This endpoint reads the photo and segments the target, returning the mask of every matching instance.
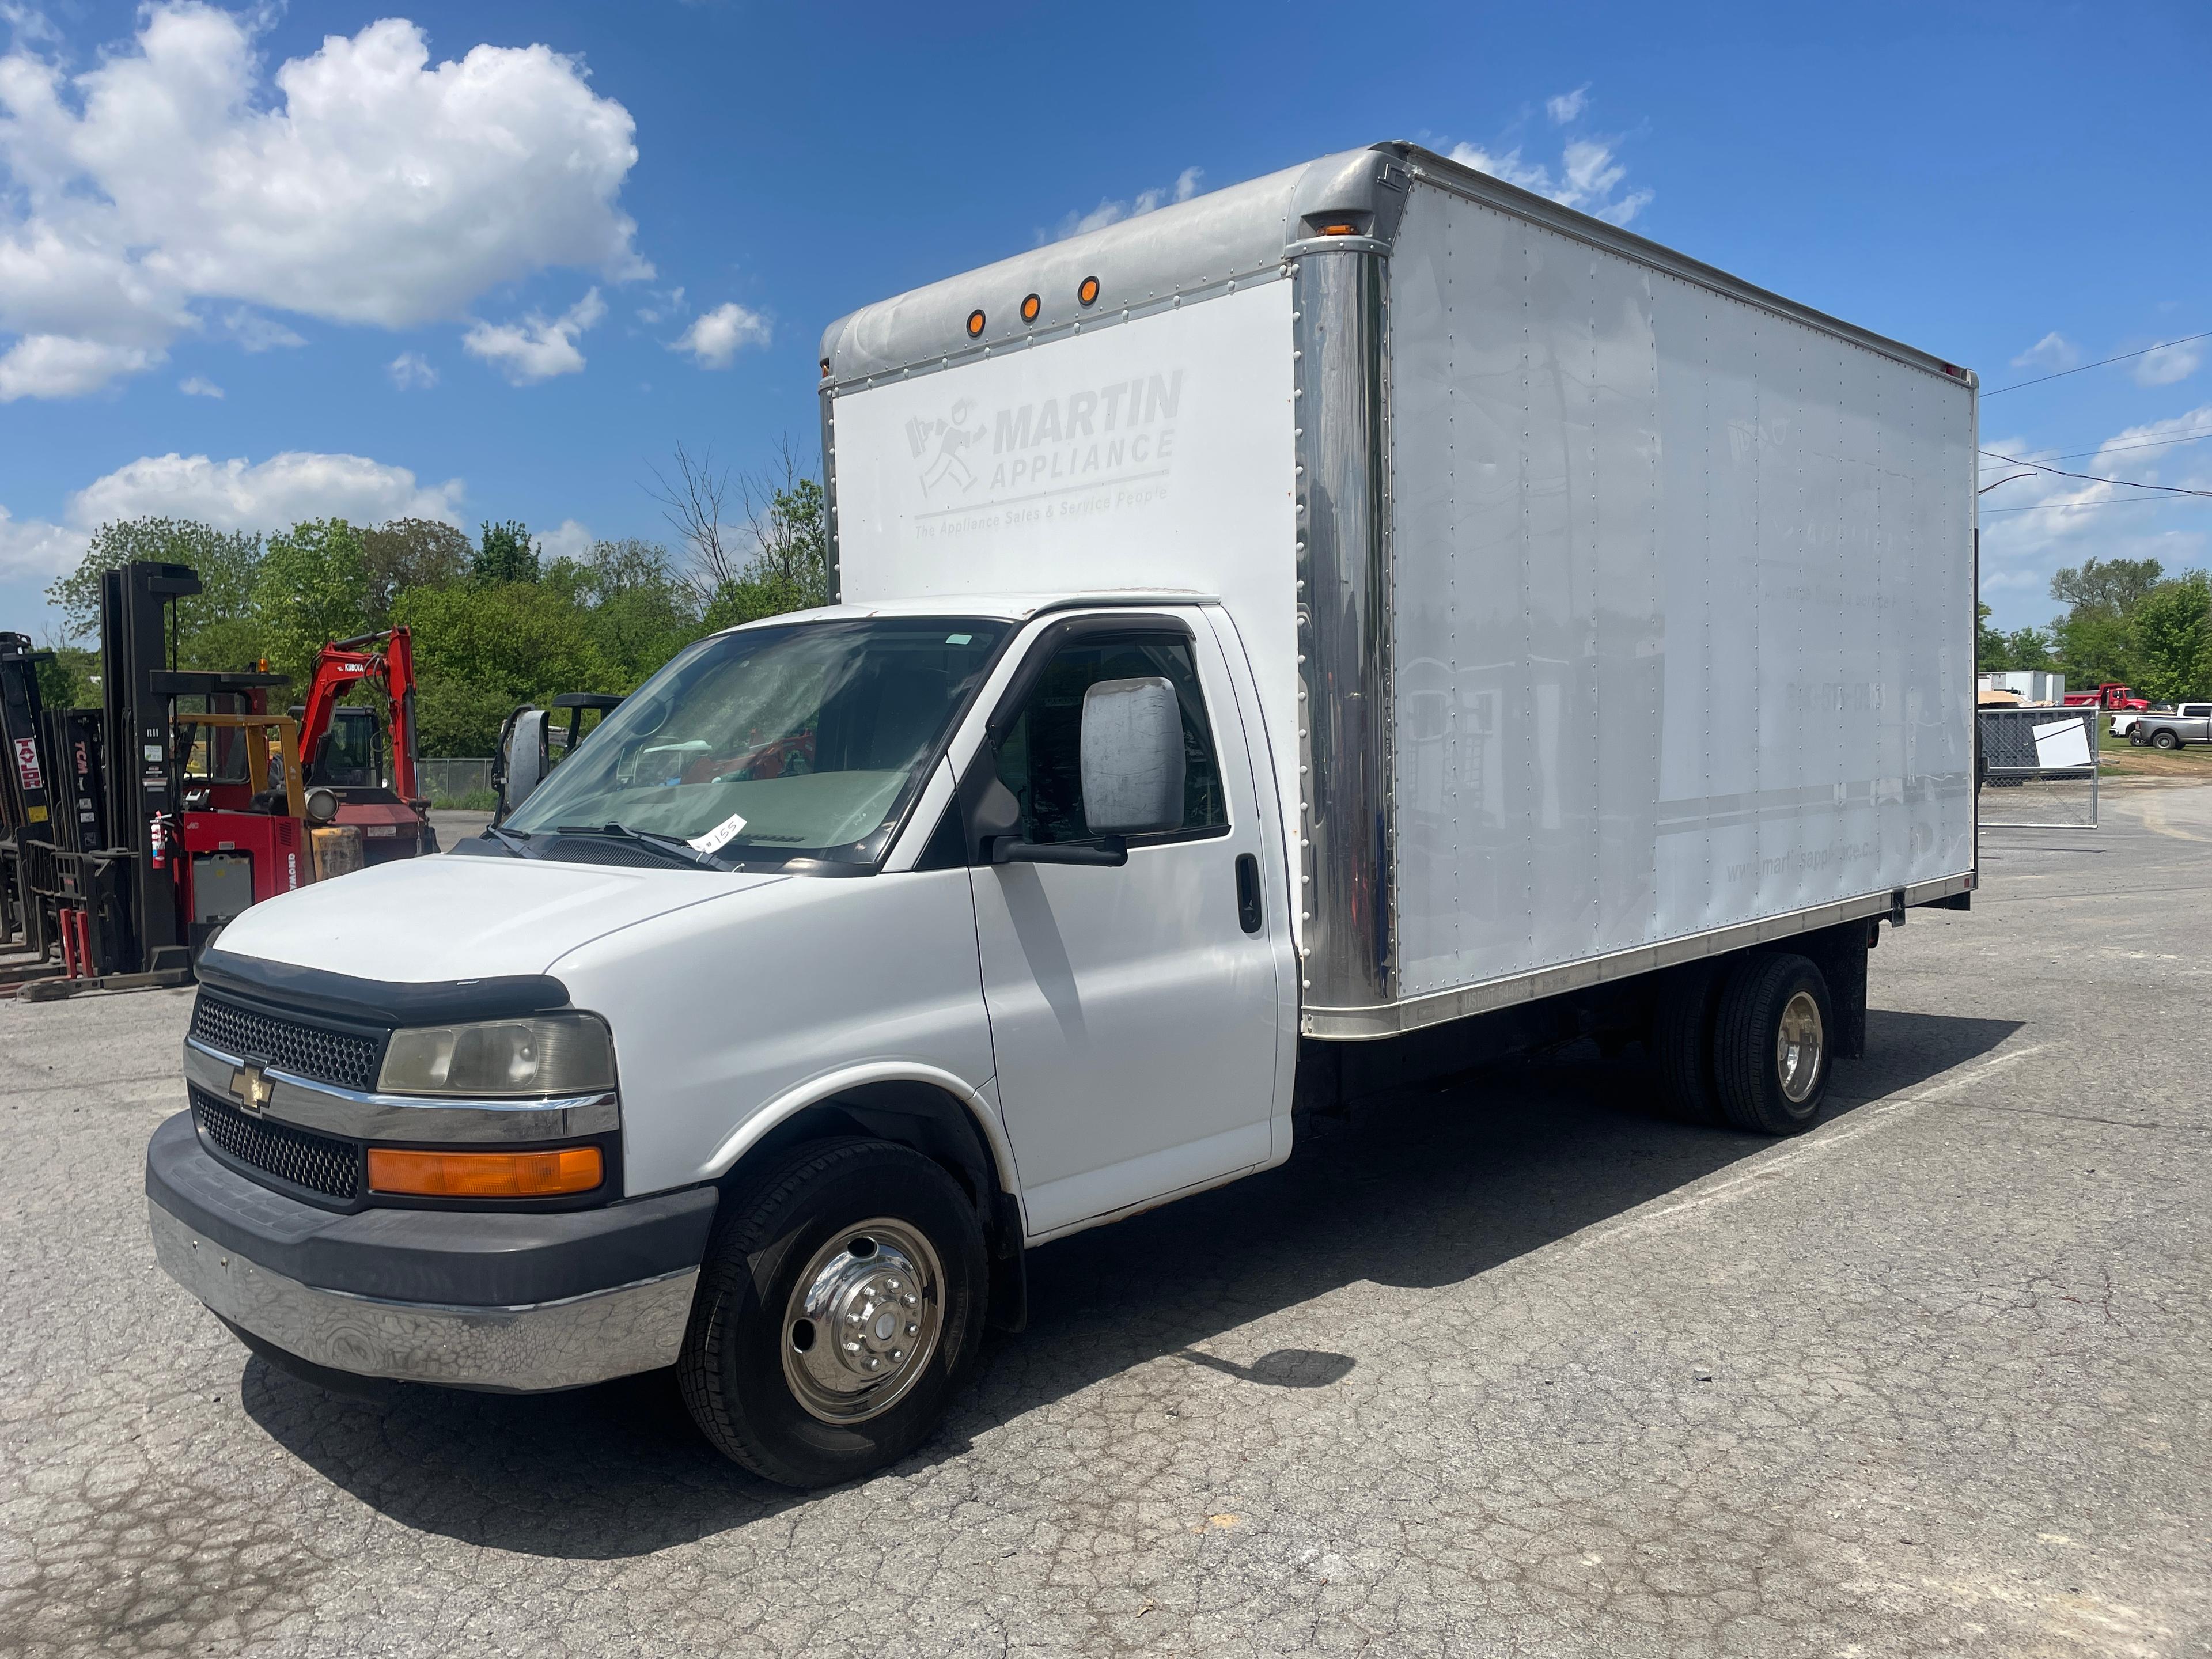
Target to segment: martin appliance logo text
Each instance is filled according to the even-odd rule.
[[[1138,471],[1158,472],[1172,459],[1176,416],[1183,392],[1184,372],[1179,368],[1165,374],[1139,376],[1021,404],[983,411],[974,398],[957,399],[941,416],[909,418],[903,427],[923,495],[933,500],[957,504],[982,483],[987,496],[1111,483]]]

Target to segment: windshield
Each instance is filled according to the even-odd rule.
[[[951,720],[975,690],[1009,623],[961,618],[878,618],[749,629],[702,641],[679,655],[600,723],[502,826],[535,836],[556,830],[599,830],[610,827],[679,839],[726,864],[808,857],[860,864],[875,860]]]

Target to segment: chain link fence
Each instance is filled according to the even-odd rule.
[[[2094,828],[2099,823],[2099,708],[2026,707],[1983,708],[1978,711],[1979,823],[1985,828]]]
[[[488,758],[422,759],[418,762],[419,786],[434,802],[458,802],[472,795],[489,792],[492,787],[492,761]]]

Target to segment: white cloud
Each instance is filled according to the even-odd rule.
[[[2208,540],[2194,503],[2185,498],[2154,497],[2118,484],[2042,475],[2003,487],[1982,498],[1983,586],[1996,625],[2008,629],[2047,623],[2054,608],[2048,598],[2049,576],[2061,565],[2077,564],[2085,557],[2158,558],[2170,572],[2204,563]],[[2212,443],[2177,443],[2171,441],[2212,430],[2212,402],[2179,415],[2124,428],[2106,440],[2094,457],[2045,463],[2100,477],[2212,489]],[[2044,453],[2022,436],[1984,437],[1986,448],[2039,459]],[[2019,468],[1984,458],[1986,483]]]
[[[214,325],[250,349],[299,343],[297,333],[247,308],[266,307],[343,323],[399,328],[461,315],[479,294],[550,267],[592,267],[616,281],[651,273],[633,246],[635,226],[616,201],[636,155],[631,115],[617,101],[592,94],[581,64],[544,46],[476,46],[459,60],[432,64],[422,30],[404,19],[386,19],[266,72],[254,49],[262,13],[242,18],[185,0],[162,0],[142,12],[135,37],[71,74],[51,39],[21,29],[0,63],[0,334],[20,337],[0,360],[0,398],[73,396],[156,365],[178,334],[209,325],[198,309],[213,301],[233,306]]]
[[[763,316],[732,301],[700,314],[680,338],[671,343],[670,349],[690,351],[701,367],[716,369],[728,368],[738,350],[748,344],[767,345],[771,326]]]
[[[574,307],[550,320],[533,311],[518,323],[495,325],[480,321],[472,324],[463,337],[464,349],[496,367],[515,386],[527,385],[583,369],[586,361],[575,343],[580,336],[603,319],[606,307],[594,287]]]
[[[222,387],[204,376],[196,374],[186,379],[179,383],[179,390],[188,395],[222,399],[225,394]]]
[[[394,386],[398,390],[427,389],[436,386],[439,377],[436,369],[421,352],[410,350],[402,353],[387,366],[386,372]]]
[[[2151,387],[2170,385],[2189,378],[2203,362],[2203,342],[2193,341],[2159,348],[2139,359],[2132,373],[2137,386]]]
[[[639,307],[635,313],[639,320],[651,326],[686,314],[685,287],[679,285],[665,292],[654,292],[650,304]]]
[[[17,520],[0,507],[0,580],[24,580],[41,583],[75,568],[88,548],[92,531],[102,522],[147,515],[198,519],[225,530],[276,531],[307,518],[337,515],[363,525],[409,515],[458,523],[464,486],[459,479],[423,486],[411,471],[356,455],[292,452],[256,464],[241,458],[218,462],[204,455],[142,457],[70,495],[59,523],[41,520]]]
[[[1618,225],[1627,226],[1654,198],[1655,192],[1645,186],[1616,194],[1627,176],[1625,167],[1617,160],[1616,138],[1578,137],[1566,141],[1557,171],[1544,163],[1528,161],[1518,146],[1501,155],[1468,143],[1456,143],[1449,152],[1450,159],[1573,209]]]
[[[301,334],[272,319],[242,307],[234,308],[221,319],[221,330],[248,353],[302,348],[308,343]]]
[[[2055,331],[2048,333],[2026,351],[2012,359],[2011,366],[2020,368],[2035,368],[2055,373],[2075,367],[2081,361],[2079,348]]]
[[[1554,96],[1546,101],[1546,109],[1553,125],[1565,125],[1579,118],[1587,106],[1589,84],[1586,82],[1570,92]]]
[[[307,518],[339,516],[363,525],[407,515],[459,522],[459,479],[425,487],[410,470],[349,454],[287,452],[257,464],[240,458],[217,462],[204,455],[185,457],[173,452],[160,457],[143,457],[101,477],[71,496],[65,514],[70,524],[88,529],[105,521],[153,514],[200,520],[223,530],[273,530]]]
[[[1127,200],[1103,199],[1089,212],[1070,211],[1052,232],[1038,232],[1038,244],[1086,234],[1132,217],[1141,216],[1168,204],[1182,203],[1200,193],[1203,169],[1194,167],[1185,168],[1171,185],[1144,190]]]
[[[74,568],[88,544],[88,532],[42,520],[16,521],[5,507],[0,507],[0,580],[26,577],[45,580]]]
[[[21,335],[0,358],[0,404],[27,397],[44,398],[76,397],[100,389],[118,375],[142,372],[166,360],[167,351],[139,346],[109,344],[90,339],[47,333]]]
[[[548,562],[559,558],[580,560],[588,554],[596,539],[587,526],[570,518],[551,532],[540,533],[536,538],[543,557]]]

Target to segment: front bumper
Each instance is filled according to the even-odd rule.
[[[589,1210],[548,1213],[376,1209],[342,1216],[280,1194],[220,1164],[201,1144],[189,1112],[164,1122],[147,1150],[146,1183],[155,1257],[165,1270],[223,1319],[309,1364],[364,1376],[509,1392],[541,1392],[582,1386],[670,1364],[678,1358],[718,1197],[714,1188],[696,1188]]]

